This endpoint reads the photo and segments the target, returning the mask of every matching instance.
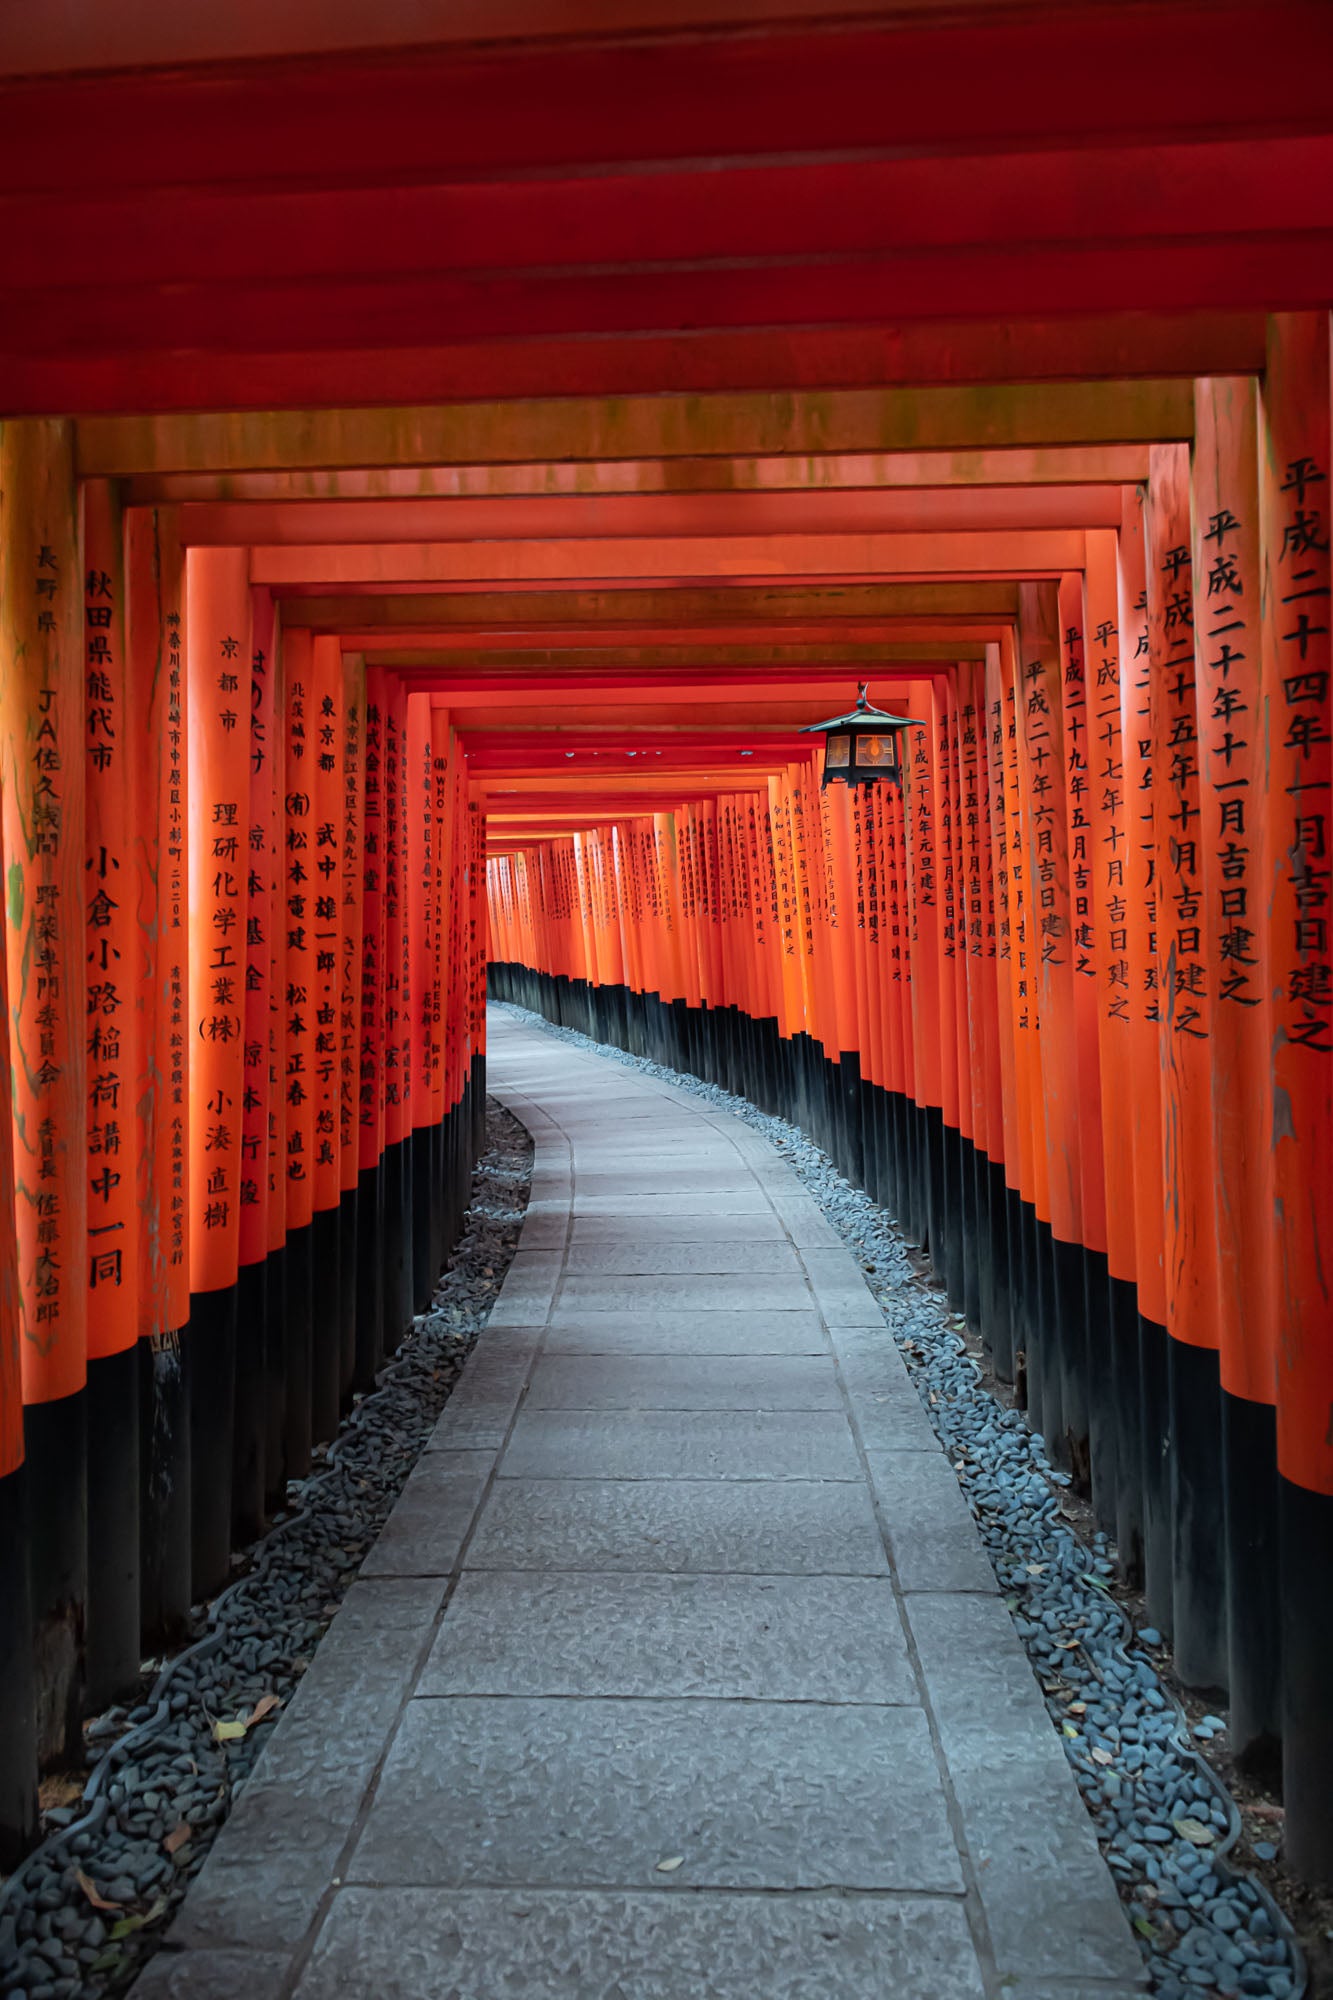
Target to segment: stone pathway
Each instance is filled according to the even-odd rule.
[[[856,1264],[768,1143],[725,1112],[493,1015],[490,1086],[532,1130],[538,1149],[529,1218],[494,1315],[435,1434],[135,2000],[989,2000],[1124,2000],[1141,1985],[1141,1960],[965,1505]]]

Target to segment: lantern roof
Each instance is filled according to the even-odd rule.
[[[870,706],[868,700],[868,683],[860,683],[857,702],[853,710],[829,720],[805,726],[800,733],[820,733],[853,726],[861,726],[897,729],[926,726],[916,718],[897,716]]]

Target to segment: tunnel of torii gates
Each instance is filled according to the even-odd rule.
[[[10,9],[1,36],[0,192],[0,785],[5,945],[0,964],[0,1388],[0,1840],[12,1856],[33,1836],[37,1772],[81,1756],[80,1719],[134,1682],[142,1650],[171,1642],[399,1339],[455,1239],[482,1124],[487,959],[493,992],[725,1085],[800,1123],[899,1220],[1116,1539],[1187,1684],[1228,1693],[1237,1750],[1283,1757],[1289,1862],[1333,1876],[1333,1442],[1329,299],[1333,298],[1333,9],[1292,0],[908,13],[885,4],[774,24],[724,0],[569,9],[564,41],[518,0],[496,6],[492,47],[410,48],[419,14],[380,0],[367,55],[336,46],[346,9],[170,9]],[[822,789],[808,724],[847,707],[861,678],[882,707],[911,716],[905,788]]]

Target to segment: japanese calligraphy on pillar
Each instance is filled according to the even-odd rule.
[[[1169,1331],[1179,1338],[1200,1345],[1216,1345],[1216,1232],[1213,1212],[1214,1158],[1211,1069],[1206,1050],[1214,1001],[1206,956],[1198,722],[1197,718],[1188,446],[1170,445],[1151,449],[1147,512],[1147,596],[1157,783],[1154,805],[1161,1018],[1162,1168],[1166,1193],[1163,1257]]]
[[[241,1155],[238,1196],[240,1207],[239,1261],[242,1266],[261,1261],[268,1253],[269,1144],[274,910],[272,896],[278,794],[275,764],[275,676],[273,604],[268,592],[254,592],[249,683],[249,800],[245,852],[247,895]]]
[[[238,1266],[244,1052],[247,893],[250,804],[251,605],[245,551],[191,549],[187,569],[187,664],[190,766],[199,801],[190,842],[190,913],[189,1014],[191,1031],[190,1092],[191,1290],[203,1293],[233,1284]]]
[[[42,1401],[74,1392],[84,1380],[87,1297],[85,1143],[87,1109],[85,992],[84,651],[80,643],[81,599],[70,430],[64,423],[6,423],[0,436],[0,504],[5,509],[0,580],[0,767],[13,1100],[13,1143],[24,1400]]]
[[[343,654],[343,683],[342,850],[339,995],[339,1073],[338,1118],[341,1187],[346,1192],[356,1187],[359,1172],[358,1123],[358,1054],[361,1020],[362,901],[364,892],[363,829],[363,765],[365,718],[365,669],[362,655]]]
[[[336,637],[320,636],[313,644],[311,701],[313,708],[309,754],[312,813],[310,860],[310,939],[312,1039],[312,1160],[314,1208],[323,1211],[337,1206],[341,1192],[339,1117],[340,1071],[339,987],[341,940],[341,880],[343,865],[343,836],[340,820],[343,803],[343,674],[340,642]]]
[[[358,1072],[358,1122],[361,1135],[359,1153],[361,1171],[377,1166],[384,1144],[383,1084],[384,924],[383,896],[384,830],[383,774],[383,674],[378,670],[368,671],[364,739],[363,833],[363,879],[360,1045]]]
[[[1263,730],[1257,382],[1251,378],[1205,378],[1195,384],[1196,429],[1193,474],[1193,564],[1205,940],[1214,994],[1210,1056],[1218,1185],[1229,1192],[1214,1203],[1219,1269],[1217,1312],[1223,1383],[1232,1392],[1260,1402],[1273,1399],[1272,1317],[1269,1307],[1272,1252],[1271,1112],[1268,1104],[1271,1042],[1270,957],[1260,846],[1269,805]]]
[[[122,519],[119,494],[107,481],[90,481],[83,490],[83,536],[86,759],[85,956],[88,1086],[88,1345],[90,1356],[122,1352],[138,1338],[137,1162],[148,1135],[139,1129],[135,972],[134,786],[126,730],[126,641]]]
[[[308,629],[285,630],[282,640],[286,712],[282,891],[284,908],[285,1176],[288,1232],[308,1225],[313,1214],[315,1147],[315,1043],[317,1006],[315,925],[317,816],[315,791],[318,704],[313,685],[313,641]]]

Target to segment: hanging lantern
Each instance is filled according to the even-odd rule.
[[[901,736],[907,729],[925,726],[915,719],[898,717],[869,707],[867,683],[860,683],[856,707],[847,714],[809,726],[800,733],[824,733],[825,745],[822,787],[835,783],[858,785],[885,779],[902,788]]]

